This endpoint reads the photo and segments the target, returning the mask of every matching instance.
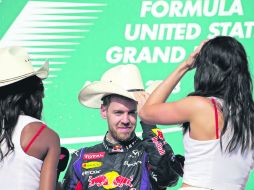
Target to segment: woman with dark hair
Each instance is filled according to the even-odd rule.
[[[254,167],[254,105],[252,95],[252,84],[246,53],[243,46],[234,38],[226,36],[219,36],[202,43],[197,49],[164,80],[150,96],[143,107],[140,112],[140,116],[143,121],[149,123],[166,125],[183,123],[184,133],[183,139],[185,154],[184,172],[182,189],[193,189],[240,190],[244,189],[251,169]],[[165,102],[168,97],[174,88],[185,73],[196,66],[196,70],[194,83],[195,91],[189,94],[186,98],[173,102]]]
[[[37,71],[33,70],[29,57],[24,48],[17,47],[0,48],[0,180],[0,185],[1,189],[20,190],[55,190],[57,174],[57,167],[60,151],[60,143],[58,135],[54,131],[50,129],[40,120],[43,106],[42,99],[44,95],[44,89],[42,79],[47,77],[48,71],[47,62],[43,67]]]

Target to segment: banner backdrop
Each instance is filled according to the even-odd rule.
[[[135,64],[140,68],[146,87],[158,80],[162,80],[182,62],[202,40],[219,35],[229,35],[237,38],[245,46],[248,56],[253,76],[253,64],[254,56],[253,52],[254,36],[254,0],[159,0],[155,1],[145,0],[45,0],[38,1],[34,0],[0,0],[0,47],[12,45],[18,45],[27,47],[35,67],[39,67],[47,58],[50,64],[50,76],[44,83],[46,88],[45,95],[43,120],[58,133],[61,139],[61,145],[67,147],[72,151],[79,148],[95,144],[101,141],[107,129],[107,123],[100,118],[99,110],[86,108],[79,104],[77,97],[79,92],[83,85],[99,79],[106,70],[119,64]],[[183,154],[182,135],[180,126],[158,126],[164,131],[166,139],[172,146],[175,152]],[[184,97],[193,90],[193,71],[187,74],[179,83],[168,101],[176,100]],[[254,190],[254,173],[252,173],[245,189]],[[137,126],[137,134],[141,135],[141,127]],[[176,187],[171,189],[176,189],[180,186],[181,180]]]

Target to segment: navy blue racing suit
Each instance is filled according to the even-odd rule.
[[[104,138],[103,142],[94,146],[80,149],[72,154],[72,158],[62,183],[65,190],[99,190],[103,189],[126,190],[137,190],[166,189],[166,187],[176,185],[179,178],[183,173],[183,159],[180,155],[175,156],[170,146],[165,141],[162,132],[153,125],[148,125],[141,122],[143,130],[143,141],[135,135],[130,141],[115,145],[113,145]]]

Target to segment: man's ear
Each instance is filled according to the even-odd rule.
[[[103,105],[102,104],[100,110],[101,116],[103,119],[107,119],[107,107]]]

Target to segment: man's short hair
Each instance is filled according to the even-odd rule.
[[[111,102],[112,97],[115,97],[123,99],[130,101],[135,101],[131,99],[124,96],[123,96],[116,94],[109,94],[111,95],[107,95],[102,98],[102,105],[106,107],[109,106],[109,105]]]

